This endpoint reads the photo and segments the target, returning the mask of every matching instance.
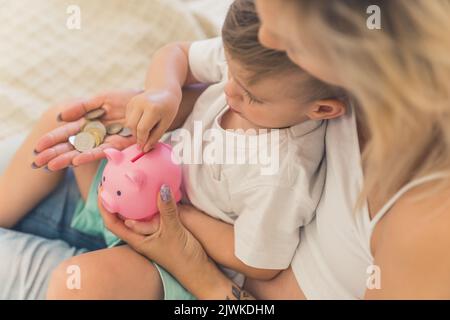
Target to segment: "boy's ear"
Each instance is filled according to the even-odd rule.
[[[346,113],[346,107],[344,103],[336,99],[329,99],[325,100],[319,100],[313,103],[309,108],[306,114],[311,120],[324,120],[338,118]]]

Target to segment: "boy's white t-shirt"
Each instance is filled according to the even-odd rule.
[[[183,186],[190,203],[210,216],[234,225],[235,255],[246,264],[252,267],[266,269],[288,269],[300,239],[300,228],[312,220],[323,189],[325,176],[324,145],[326,122],[308,121],[286,129],[279,130],[279,143],[278,148],[279,160],[278,171],[274,174],[262,174],[262,167],[268,167],[262,164],[221,164],[208,163],[196,164],[183,164]],[[192,112],[181,129],[174,131],[171,136],[174,152],[180,152],[177,143],[185,138],[186,130],[192,134],[191,154],[195,144],[202,147],[196,158],[203,160],[202,153],[213,143],[223,144],[227,137],[232,139],[240,137],[249,142],[250,136],[226,131],[220,126],[221,118],[228,110],[224,90],[228,72],[221,37],[192,43],[189,53],[189,62],[191,70],[196,79],[203,83],[212,84],[197,100]],[[225,137],[222,142],[205,133],[209,128]],[[258,152],[267,151],[269,155],[274,154],[270,144],[263,144],[267,149],[259,145]],[[249,154],[256,152],[254,146],[246,144],[243,151]],[[233,276],[234,280],[242,284],[241,278]],[[199,132],[199,123],[203,130]]]

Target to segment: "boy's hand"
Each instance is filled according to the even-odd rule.
[[[147,91],[132,98],[127,106],[126,119],[126,127],[130,128],[137,139],[137,143],[144,152],[148,152],[159,140],[168,129],[172,123],[176,116],[181,102],[181,87],[179,94],[169,90]]]

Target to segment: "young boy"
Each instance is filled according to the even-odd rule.
[[[190,202],[205,214],[193,215],[184,220],[186,226],[202,244],[210,257],[224,268],[238,285],[242,285],[245,278],[269,279],[288,267],[300,239],[299,229],[312,219],[322,192],[325,177],[324,140],[326,121],[345,114],[344,95],[340,89],[328,85],[310,76],[293,64],[285,54],[264,48],[258,42],[259,21],[252,0],[237,0],[231,7],[224,24],[222,38],[190,43],[176,43],[160,49],[154,56],[148,73],[145,92],[133,98],[127,109],[127,126],[132,128],[143,151],[149,151],[152,145],[157,142],[169,127],[179,110],[182,86],[198,83],[211,84],[197,101],[192,112],[181,129],[193,133],[196,120],[200,121],[204,129],[213,129],[224,137],[251,139],[251,135],[230,131],[238,129],[258,131],[266,128],[266,136],[276,131],[279,161],[276,173],[261,174],[262,165],[257,163],[232,164],[224,163],[183,164],[183,182],[185,194]],[[97,206],[97,191],[105,163],[102,164],[94,180],[85,206],[80,208],[73,222],[73,227],[91,234],[103,234],[110,245],[117,244],[117,239],[103,229]],[[191,297],[174,279],[157,265],[164,286],[166,299],[186,299]],[[172,134],[171,142],[176,145],[180,130]],[[255,152],[249,144],[245,144],[245,155]],[[216,141],[203,141],[203,150]]]

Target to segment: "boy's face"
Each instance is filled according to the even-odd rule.
[[[275,76],[262,79],[253,84],[249,85],[247,80],[248,74],[238,61],[228,58],[229,74],[229,78],[225,88],[225,93],[228,104],[231,110],[235,112],[240,116],[253,124],[256,128],[283,128],[292,126],[305,121],[309,118],[307,115],[308,106],[304,106],[300,105],[299,100],[295,98],[295,90],[301,90],[298,87],[299,80],[297,75],[293,74]]]
[[[240,117],[250,122],[255,129],[260,128],[286,128],[303,122],[309,119],[314,120],[318,120],[333,119],[345,114],[346,110],[344,103],[336,99],[329,99],[319,100],[306,104],[301,102],[302,81],[304,81],[303,74],[295,72],[265,77],[253,84],[249,84],[249,75],[241,63],[227,56],[227,60],[229,69],[229,77],[225,89],[226,100],[231,110],[238,114]]]

